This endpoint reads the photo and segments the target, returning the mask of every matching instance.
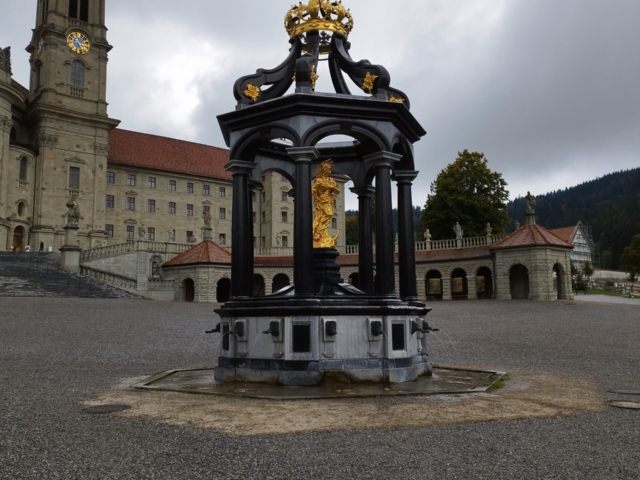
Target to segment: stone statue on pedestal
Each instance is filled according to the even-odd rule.
[[[144,241],[146,238],[146,232],[144,227],[142,226],[140,226],[138,230],[139,240]]]
[[[459,223],[460,222],[456,222],[456,224],[453,229],[455,233],[456,237],[454,238],[458,239],[462,239],[463,237],[463,232],[462,228]]]
[[[432,236],[429,229],[427,229],[424,234],[425,241],[430,242],[432,237]]]
[[[211,227],[211,224],[212,218],[210,213],[209,210],[205,210],[203,213],[203,219],[205,227]]]
[[[526,206],[526,214],[529,215],[535,215],[536,198],[529,193],[531,192],[528,192],[526,198],[525,196]]]
[[[491,223],[487,223],[486,230],[486,234],[487,236],[491,236],[492,234],[492,228],[490,224]]]
[[[171,228],[168,231],[168,242],[171,243],[175,243],[175,229]]]
[[[67,227],[78,227],[79,223],[80,215],[80,211],[79,206],[74,195],[67,201],[66,205],[68,209],[66,214],[67,218]]]

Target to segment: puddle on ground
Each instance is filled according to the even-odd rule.
[[[228,396],[196,395],[165,391],[135,390],[132,385],[144,381],[147,377],[125,379],[121,384],[94,401],[85,405],[122,404],[130,405],[131,409],[113,415],[122,418],[145,417],[153,421],[194,428],[210,428],[227,434],[240,435],[286,434],[307,432],[403,428],[462,423],[560,417],[572,416],[585,411],[598,411],[604,409],[605,405],[593,381],[542,374],[535,375],[509,371],[510,379],[503,388],[488,393],[368,397],[359,399],[354,397],[304,400],[277,400],[244,398]]]

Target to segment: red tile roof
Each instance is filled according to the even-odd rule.
[[[204,241],[183,253],[164,263],[163,267],[170,267],[190,265],[201,264],[231,264],[231,253],[227,250],[213,242],[209,241]]]
[[[231,180],[231,174],[223,168],[229,160],[229,150],[221,148],[154,135],[118,129],[110,131],[110,149],[107,162],[111,164],[151,169],[226,180]]]
[[[526,225],[519,229],[491,247],[492,250],[515,248],[533,246],[550,246],[564,248],[573,248],[571,244],[555,235],[548,230],[538,225]]]
[[[570,227],[565,227],[563,228],[550,230],[551,233],[568,243],[572,245],[578,226],[572,226]]]

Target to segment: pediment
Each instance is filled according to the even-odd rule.
[[[86,161],[78,157],[71,157],[65,159],[65,162],[70,163],[86,165],[87,163]]]
[[[129,224],[136,225],[138,222],[136,220],[132,219],[128,219],[124,221],[125,224]]]
[[[129,191],[125,193],[128,196],[137,196],[138,194],[137,192],[133,191]]]

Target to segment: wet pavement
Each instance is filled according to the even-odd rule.
[[[398,384],[355,384],[333,383],[307,387],[249,383],[226,383],[215,380],[213,369],[207,369],[172,371],[162,373],[137,384],[135,388],[199,394],[220,395],[227,395],[251,398],[288,400],[355,397],[376,397],[380,396],[456,394],[475,393],[484,392],[503,376],[505,372],[493,372],[434,367],[432,377],[422,376],[417,381]]]

